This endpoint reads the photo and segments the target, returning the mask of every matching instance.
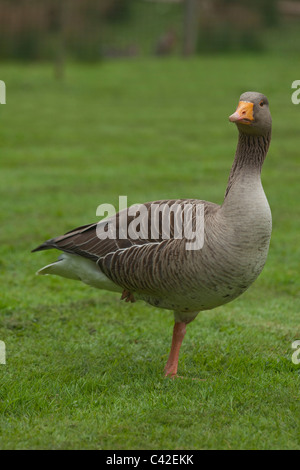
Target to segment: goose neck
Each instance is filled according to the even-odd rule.
[[[257,178],[260,178],[262,166],[269,148],[271,137],[271,132],[265,135],[251,135],[240,132],[234,161],[231,170],[225,195],[226,197],[236,181],[241,174],[253,175]]]

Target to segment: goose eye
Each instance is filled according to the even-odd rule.
[[[259,104],[261,108],[262,106],[263,108],[264,104],[263,99],[262,102],[261,100]]]

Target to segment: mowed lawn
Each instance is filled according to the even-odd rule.
[[[0,77],[7,85],[7,104],[0,106],[1,215],[0,252],[1,286],[0,339],[6,343],[7,365],[0,365],[0,449],[300,449],[300,366],[292,362],[292,342],[300,338],[299,241],[300,107],[291,103],[291,82],[300,78],[298,62],[290,58],[233,56],[208,58],[108,62],[96,65],[68,65],[64,82],[55,81],[51,65],[0,65]],[[268,260],[263,272],[254,285],[238,300],[211,311],[203,312],[188,326],[180,357],[179,372],[185,379],[164,379],[163,370],[170,347],[173,322],[173,314],[138,302],[130,305],[119,301],[119,295],[90,288],[78,282],[56,277],[37,277],[34,272],[58,256],[55,251],[30,254],[30,250],[45,240],[80,225],[96,221],[96,207],[104,202],[118,205],[118,195],[127,195],[129,204],[167,198],[200,198],[221,204],[237,141],[236,127],[228,122],[228,115],[234,111],[240,94],[248,90],[262,91],[268,96],[273,118],[273,141],[263,169],[263,184],[273,213],[273,232]]]

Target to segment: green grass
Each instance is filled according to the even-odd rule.
[[[291,362],[291,342],[300,338],[299,315],[299,139],[300,107],[291,104],[291,82],[300,77],[297,60],[262,57],[200,58],[188,61],[172,60],[119,61],[92,66],[69,65],[64,83],[53,81],[51,67],[44,65],[29,66],[1,65],[0,78],[7,84],[7,104],[0,107],[1,211],[0,257],[1,283],[0,339],[6,342],[8,364],[0,366],[0,449],[9,449],[300,449],[299,391],[300,367]],[[232,303],[208,312],[203,312],[188,326],[180,357],[179,373],[186,378],[176,380],[164,379],[162,372],[170,346],[173,318],[171,313],[138,303],[129,305],[119,301],[119,296],[87,287],[77,282],[55,277],[36,278],[35,271],[58,256],[54,251],[31,254],[30,250],[46,239],[83,224],[95,221],[96,207],[103,202],[117,204],[119,195],[128,195],[128,204],[164,198],[197,197],[221,204],[237,140],[237,131],[227,120],[234,110],[240,93],[247,90],[263,91],[269,97],[274,125],[272,145],[263,170],[263,182],[273,213],[273,233],[267,265],[258,280],[243,296]]]

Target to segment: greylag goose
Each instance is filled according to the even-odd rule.
[[[93,287],[122,293],[121,299],[128,301],[143,300],[156,307],[173,310],[175,322],[170,353],[165,368],[165,375],[172,377],[177,375],[179,351],[186,332],[186,325],[194,319],[200,311],[211,309],[229,302],[241,295],[251,285],[261,272],[266,261],[271,236],[272,222],[270,208],[261,183],[261,169],[270,144],[272,122],[267,98],[262,94],[255,92],[247,92],[241,95],[237,109],[228,119],[238,127],[238,143],[222,205],[195,199],[157,201],[139,206],[134,216],[129,209],[122,210],[113,217],[107,218],[98,223],[83,226],[45,242],[32,251],[38,251],[55,248],[63,252],[56,261],[39,270],[37,274],[53,274],[81,281]],[[176,236],[176,220],[174,206],[178,212],[188,205],[189,212],[181,212],[181,221],[190,219],[193,227],[202,207],[202,225],[197,225],[197,230],[202,230],[203,240],[195,249],[187,248],[188,236]],[[163,214],[168,214],[170,222],[169,233],[165,233],[162,223],[165,217],[154,217],[153,205]],[[126,232],[133,223],[141,232]],[[142,234],[141,226],[147,227]]]

